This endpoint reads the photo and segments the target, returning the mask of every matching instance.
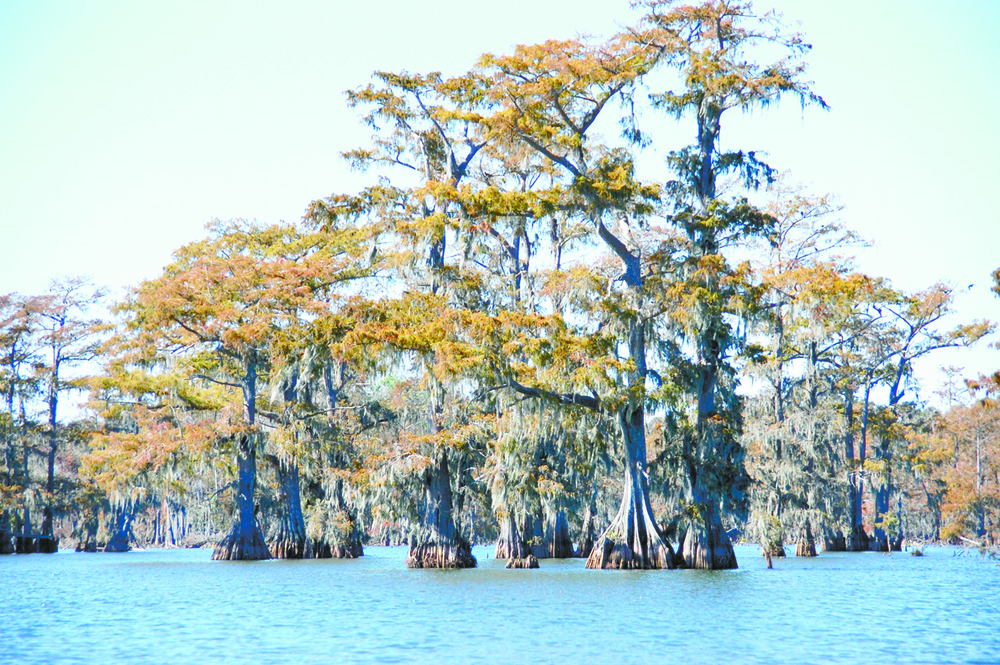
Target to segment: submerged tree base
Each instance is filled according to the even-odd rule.
[[[42,536],[37,539],[37,552],[42,553],[56,553],[58,550],[59,539],[52,536]]]
[[[299,538],[292,536],[290,537],[280,537],[270,544],[269,551],[271,558],[278,559],[301,559],[305,557],[306,551],[305,537]]]
[[[632,473],[627,465],[622,502],[610,525],[595,542],[584,567],[591,569],[674,569],[674,550],[661,533],[649,502],[642,464],[638,464],[639,473]],[[643,440],[637,436],[633,440]]]
[[[79,541],[76,546],[75,551],[89,553],[96,553],[98,550],[96,540],[95,538],[87,538],[87,539]]]
[[[842,533],[838,532],[834,534],[828,534],[824,536],[823,550],[827,552],[847,552],[847,543],[845,538]]]
[[[505,567],[509,569],[535,569],[539,568],[539,563],[537,558],[530,554],[524,557],[514,558],[508,558]]]
[[[799,541],[796,546],[796,557],[817,557],[817,552],[814,541],[810,540],[805,541]]]
[[[313,539],[308,541],[306,545],[306,550],[304,558],[311,559],[352,559],[361,557],[364,555],[362,542],[357,538],[350,538],[339,542],[331,543],[321,539]]]
[[[714,511],[703,511],[707,524],[699,520],[694,520],[687,529],[682,547],[682,551],[685,567],[691,569],[714,570],[736,569],[738,566],[734,550],[730,539]],[[785,556],[782,548],[780,556]]]
[[[212,559],[222,561],[249,560],[266,560],[272,558],[262,534],[258,528],[250,529],[248,533],[236,527],[220,542],[216,546],[212,555]]]
[[[657,543],[648,544],[645,552],[634,550],[626,544],[617,542],[605,533],[594,545],[585,565],[588,569],[668,569],[673,568],[674,553],[670,545],[661,540]]]
[[[38,546],[36,538],[30,536],[20,535],[16,535],[14,538],[15,553],[20,554],[36,553],[38,550]]]
[[[442,545],[431,543],[420,545],[412,545],[406,563],[407,567],[414,568],[457,569],[466,568],[474,568],[478,564],[475,558],[471,553],[471,547],[463,541]]]

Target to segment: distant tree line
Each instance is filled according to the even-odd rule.
[[[949,316],[953,293],[941,283],[911,294],[855,269],[849,251],[860,243],[831,199],[793,186],[755,151],[721,143],[722,118],[786,101],[826,108],[806,77],[807,44],[772,14],[755,14],[749,2],[648,0],[643,19],[606,41],[579,39],[516,47],[510,55],[486,55],[460,75],[375,72],[372,83],[347,94],[371,134],[367,144],[344,155],[354,166],[377,176],[366,189],[315,200],[299,223],[214,222],[206,238],[178,249],[171,264],[114,304],[84,280],[59,280],[45,295],[0,297],[1,552],[53,551],[61,543],[86,551],[213,544],[215,559],[358,557],[366,543],[407,543],[410,567],[471,567],[473,542],[492,542],[510,567],[537,567],[538,557],[585,556],[588,568],[735,568],[734,537],[760,543],[770,557],[830,550],[893,550],[906,539],[996,542],[1000,525],[1000,376],[965,382],[950,368],[945,410],[930,408],[913,394],[913,363],[943,348],[974,344],[993,330],[986,321],[955,325]],[[664,118],[683,124],[693,142],[671,148],[651,180],[639,165]],[[86,411],[61,425],[58,400],[70,390],[89,396]]]

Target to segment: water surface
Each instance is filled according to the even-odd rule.
[[[505,570],[486,547],[474,548],[481,567],[462,571],[406,570],[404,548],[370,547],[362,559],[350,561],[211,562],[209,550],[154,550],[115,554],[16,555],[0,557],[0,655],[19,663],[165,663],[170,662],[341,663],[442,662],[470,663],[575,662],[604,657],[624,662],[849,663],[1000,663],[1000,567],[975,555],[959,556],[950,548],[930,548],[925,556],[823,553],[817,559],[775,559],[775,569],[767,571],[756,547],[738,547],[739,571],[587,571],[582,560],[542,560],[540,570]]]

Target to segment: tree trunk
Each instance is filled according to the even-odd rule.
[[[131,526],[136,509],[136,505],[132,504],[127,506],[122,506],[115,510],[115,527],[111,537],[104,548],[104,552],[126,552],[130,549],[131,533]]]
[[[57,448],[54,438],[50,443],[49,449],[47,455],[47,475],[46,488],[47,498],[43,510],[43,517],[41,527],[41,535],[45,537],[51,537],[53,534],[53,504],[55,491],[54,482],[54,471],[56,452]]]
[[[358,526],[357,521],[344,498],[344,480],[336,474],[324,489],[325,494],[324,505],[327,512],[323,521],[324,529],[321,534],[314,534],[307,541],[305,558],[330,558],[351,559],[363,556],[362,533]]]
[[[803,557],[817,557],[817,551],[813,534],[810,523],[807,521],[801,533],[796,546],[796,556]]]
[[[476,559],[472,556],[470,544],[458,534],[453,517],[453,504],[447,453],[442,451],[438,462],[430,465],[424,472],[425,503],[420,529],[411,536],[409,554],[406,565],[410,568],[471,568],[476,566]]]
[[[875,491],[875,527],[873,535],[869,542],[869,546],[872,551],[883,552],[891,552],[889,538],[885,530],[881,525],[881,520],[889,514],[890,487],[887,479],[886,484],[880,485]]]
[[[573,554],[573,545],[569,535],[568,521],[563,510],[554,510],[542,509],[537,517],[526,519],[522,533],[526,541],[530,543],[531,554],[540,559],[547,558],[571,558]]]
[[[500,531],[495,550],[495,559],[507,559],[506,568],[538,568],[538,560],[531,552],[530,548],[520,535],[514,516],[510,510],[503,507],[499,521]]]
[[[14,537],[15,553],[20,554],[34,553],[37,552],[37,539],[31,535],[31,524],[30,509],[26,506],[24,506],[18,532]]]
[[[639,405],[633,409],[628,418],[624,412],[620,413],[619,420],[623,434],[625,454],[623,495],[619,510],[609,526],[595,543],[586,561],[586,567],[593,569],[660,569],[673,567],[673,549],[661,534],[651,507],[648,494],[646,464],[646,449],[643,406]]]
[[[828,529],[824,529],[823,546],[823,550],[827,552],[847,552],[847,543],[842,531],[838,530],[834,532]]]
[[[498,510],[499,518],[498,522],[499,534],[495,547],[494,558],[501,559],[522,558],[530,554],[530,548],[522,537],[513,513],[506,507],[502,507]]]
[[[572,541],[569,534],[569,525],[564,511],[559,509],[554,511],[545,511],[544,534],[544,546],[548,558],[570,558],[574,554]]]
[[[580,546],[575,555],[581,558],[588,558],[592,552],[597,535],[596,530],[596,516],[597,510],[596,505],[596,501],[592,500],[588,505],[584,514],[581,533]]]
[[[84,516],[82,528],[82,535],[79,539],[75,551],[92,553],[97,551],[97,534],[99,523],[98,507],[94,506]]]
[[[859,458],[855,459],[854,432],[855,417],[854,412],[854,392],[852,387],[844,391],[846,428],[845,439],[845,453],[846,461],[851,467],[848,486],[848,497],[850,516],[850,532],[847,537],[847,550],[852,552],[867,551],[869,546],[869,540],[863,525],[863,503],[864,483],[861,470],[865,460],[865,451],[862,445]]]
[[[15,550],[11,527],[11,517],[9,509],[4,509],[0,515],[0,554],[12,554]]]
[[[212,557],[213,560],[258,560],[269,559],[270,555],[263,535],[256,520],[254,496],[256,481],[256,445],[252,436],[247,435],[240,438],[238,458],[237,512],[236,520],[227,536],[215,546]]]
[[[688,468],[691,475],[691,488],[687,508],[686,530],[681,550],[685,567],[693,569],[722,570],[738,568],[737,562],[730,538],[721,521],[718,496],[705,486],[706,472],[690,463]],[[711,459],[727,448],[719,425],[710,421],[709,412],[699,413],[699,423],[697,429],[698,444],[704,449],[699,454],[711,464],[718,461]]]
[[[271,456],[269,460],[274,465],[279,487],[278,505],[280,514],[278,529],[269,546],[271,557],[278,559],[302,559],[306,553],[306,535],[305,524],[301,506],[299,469],[297,463],[293,460]]]
[[[695,484],[691,515],[686,531],[682,549],[684,563],[686,568],[711,570],[734,569],[738,567],[736,557],[729,537],[722,523],[716,503],[709,493]]]

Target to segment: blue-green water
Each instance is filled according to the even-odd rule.
[[[199,662],[300,663],[440,662],[473,663],[583,662],[606,658],[625,663],[835,663],[1000,663],[1000,567],[975,555],[956,557],[954,549],[930,548],[926,556],[825,553],[815,559],[775,560],[775,569],[767,571],[756,547],[737,547],[741,569],[723,572],[671,571],[625,572],[584,570],[582,560],[542,561],[539,571],[507,570],[482,547],[474,550],[481,567],[462,571],[406,570],[404,548],[370,548],[356,561],[211,562],[209,550],[170,550],[107,554],[20,555],[0,557],[0,660],[21,663]]]

